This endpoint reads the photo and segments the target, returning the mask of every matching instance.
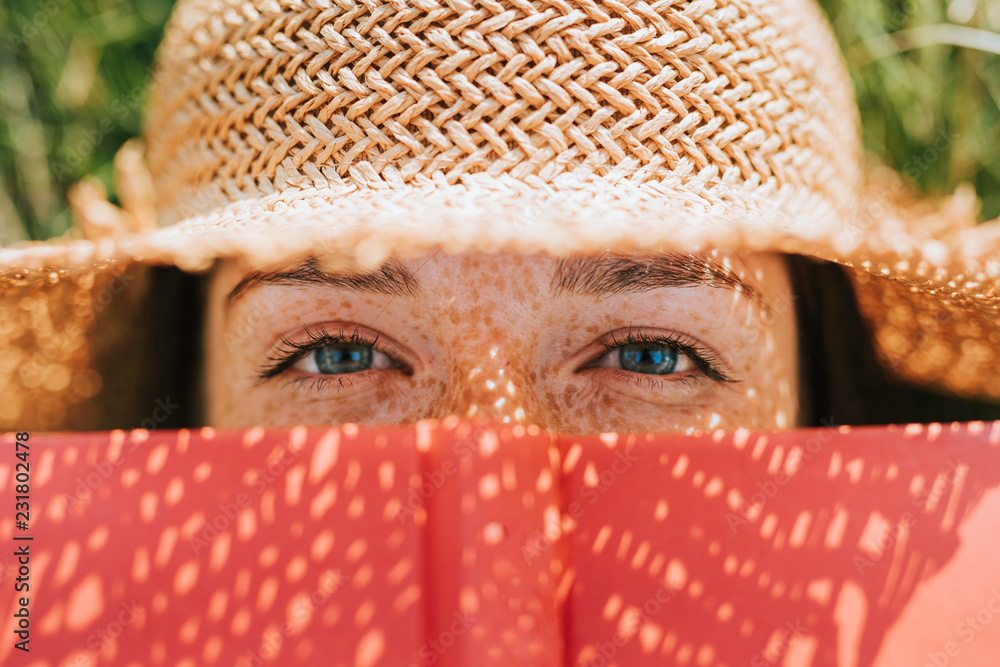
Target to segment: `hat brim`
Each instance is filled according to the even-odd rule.
[[[175,265],[191,273],[206,270],[219,258],[238,257],[257,267],[307,253],[339,254],[356,265],[373,267],[387,258],[413,256],[433,250],[546,252],[557,255],[603,251],[638,252],[729,250],[770,251],[808,256],[849,266],[861,310],[871,327],[878,357],[894,375],[906,381],[960,395],[1000,399],[1000,264],[994,251],[1000,247],[1000,224],[975,225],[974,197],[957,196],[937,202],[913,200],[897,179],[880,175],[847,214],[809,192],[788,187],[744,193],[735,188],[725,196],[648,184],[617,183],[533,184],[502,177],[470,177],[455,185],[435,183],[343,191],[306,189],[232,203],[147,233],[59,241],[0,250],[0,302],[15,303],[29,286],[36,296],[45,286],[88,273],[118,273],[134,263]],[[5,334],[4,348],[17,344]],[[21,342],[21,356],[32,356]]]

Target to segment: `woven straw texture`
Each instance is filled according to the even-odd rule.
[[[857,117],[850,86],[829,28],[812,2],[643,1],[621,2],[514,0],[389,2],[340,0],[246,2],[193,0],[179,4],[165,37],[147,131],[148,156],[164,225],[238,200],[299,188],[366,189],[383,184],[454,184],[470,173],[537,183],[604,181],[660,184],[722,201],[737,187],[773,194],[780,187],[795,187],[841,203],[854,201],[860,180]]]
[[[240,256],[259,263],[309,251],[349,252],[370,266],[392,254],[414,254],[431,248],[568,252],[742,248],[810,255],[850,266],[862,312],[872,325],[877,352],[896,377],[955,393],[1000,398],[1000,225],[975,226],[975,204],[964,194],[939,203],[910,201],[897,178],[872,179],[863,167],[852,88],[828,25],[813,0],[477,0],[365,0],[180,0],[161,46],[145,137],[149,174],[135,152],[124,151],[117,162],[123,210],[112,206],[90,187],[78,188],[74,209],[84,238],[0,252],[0,346],[14,362],[0,365],[0,385],[19,394],[0,414],[11,428],[96,425],[52,406],[77,405],[68,412],[100,414],[84,404],[101,386],[131,386],[108,371],[76,378],[114,349],[112,334],[133,312],[111,324],[98,289],[128,268],[112,263],[111,278],[91,268],[109,258],[206,270],[220,256]],[[155,298],[142,290],[129,289],[129,305]],[[68,343],[54,349],[43,341],[61,334]]]

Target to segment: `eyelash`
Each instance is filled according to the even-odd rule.
[[[330,332],[321,324],[320,326],[305,329],[306,341],[302,342],[293,341],[286,336],[281,337],[273,352],[267,358],[269,363],[262,364],[257,370],[258,382],[262,383],[282,374],[314,350],[334,343],[349,343],[378,349],[377,343],[379,336],[369,337],[355,329],[348,334]],[[343,388],[346,384],[353,384],[356,375],[362,375],[360,373],[335,376],[309,376],[291,379],[291,382],[319,390],[323,389],[331,382],[337,383],[339,388]],[[412,372],[401,363],[397,361],[408,372]]]
[[[714,349],[699,345],[695,340],[680,334],[656,335],[630,329],[620,339],[614,332],[598,341],[603,351],[578,370],[584,370],[607,354],[629,344],[648,343],[662,345],[689,358],[704,377],[722,383],[740,382],[732,378],[722,369],[724,365]],[[369,337],[355,329],[348,334],[329,332],[323,325],[305,329],[306,341],[296,342],[283,335],[274,351],[268,357],[268,362],[259,367],[257,373],[259,383],[265,382],[284,373],[311,352],[323,346],[338,343],[348,343],[366,346],[376,349],[379,336]],[[290,382],[309,390],[322,391],[335,382],[338,390],[350,385],[361,373],[336,376],[307,376],[292,378]],[[641,386],[645,383],[652,389],[663,388],[663,382],[690,383],[698,379],[690,375],[657,377],[618,370],[614,372],[618,379]],[[404,366],[408,374],[413,372]]]
[[[580,369],[585,369],[608,353],[616,351],[626,345],[641,343],[651,343],[665,346],[677,353],[685,355],[706,378],[722,383],[734,383],[739,381],[732,378],[723,370],[724,365],[715,349],[699,345],[693,338],[680,334],[662,335],[650,334],[640,331],[634,332],[631,328],[619,339],[614,332],[597,341],[603,348],[602,353],[594,358]],[[691,376],[663,377],[637,374],[626,371],[618,371],[619,377],[638,383],[649,382],[651,387],[654,382],[673,381],[691,381]]]

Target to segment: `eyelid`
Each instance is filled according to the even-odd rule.
[[[729,368],[716,349],[701,342],[688,334],[666,330],[661,333],[649,331],[648,328],[630,326],[624,329],[617,329],[602,336],[594,343],[602,348],[600,353],[588,355],[588,359],[577,371],[588,370],[591,364],[602,358],[607,354],[627,344],[645,342],[663,344],[687,356],[695,365],[700,373],[709,379],[722,383],[740,382],[729,375]],[[670,379],[671,375],[657,376],[663,379]],[[672,379],[684,377],[682,373]]]
[[[333,322],[305,325],[291,333],[281,335],[269,350],[266,362],[257,367],[256,373],[261,383],[285,373],[309,353],[327,344],[342,342],[350,342],[371,347],[385,354],[402,367],[406,374],[412,374],[412,364],[407,360],[408,355],[400,345],[382,333],[356,323]],[[307,340],[299,342],[303,335]]]

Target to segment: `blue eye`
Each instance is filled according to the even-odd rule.
[[[289,367],[296,370],[314,375],[343,375],[372,370],[385,370],[405,368],[388,355],[374,348],[374,343],[329,341],[325,344],[304,351],[303,355]]]
[[[340,374],[357,372],[371,369],[373,354],[373,349],[367,346],[345,343],[338,343],[317,348],[313,353],[315,364],[318,372],[324,374]]]
[[[630,333],[620,339],[612,335],[610,340],[602,341],[601,344],[607,352],[586,366],[590,368],[611,368],[638,374],[664,376],[700,370],[713,379],[722,379],[726,376],[716,373],[711,363],[700,360],[697,349],[688,344],[665,338],[646,339],[637,334]]]
[[[618,361],[622,370],[639,373],[659,375],[665,375],[673,373],[677,367],[681,356],[676,350],[662,344],[644,342],[624,345],[618,349]]]

